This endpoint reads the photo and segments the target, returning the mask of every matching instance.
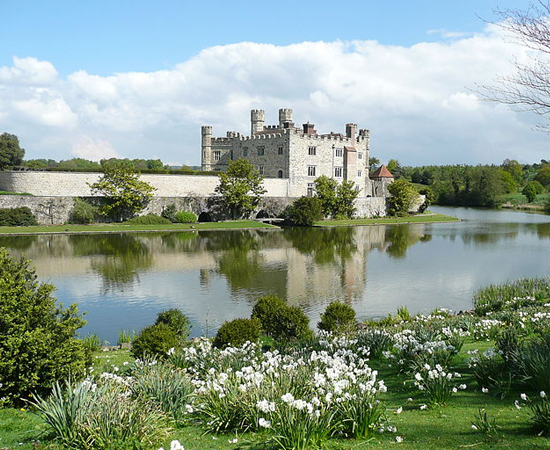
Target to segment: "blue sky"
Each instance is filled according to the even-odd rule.
[[[320,131],[338,131],[351,120],[372,131],[372,154],[384,160],[397,156],[404,164],[501,162],[506,156],[530,163],[546,157],[547,136],[532,130],[537,118],[478,101],[474,86],[489,83],[498,75],[510,72],[512,59],[525,57],[524,50],[505,42],[502,35],[482,19],[495,21],[494,9],[526,9],[528,1],[329,1],[269,2],[241,1],[143,1],[139,0],[49,1],[1,0],[0,5],[0,130],[18,134],[30,158],[47,157],[63,159],[79,156],[95,159],[115,155],[123,157],[160,157],[166,162],[200,164],[200,124],[214,125],[214,135],[224,135],[230,128],[247,134],[250,108],[266,109],[268,121],[275,123],[278,107],[293,107],[296,122],[314,121]]]

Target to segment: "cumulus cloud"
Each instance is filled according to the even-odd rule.
[[[102,77],[80,70],[61,80],[52,63],[29,58],[14,59],[13,67],[0,67],[0,110],[6,130],[18,134],[30,157],[68,158],[72,155],[108,157],[116,154],[131,158],[149,158],[156,154],[165,161],[182,161],[200,164],[200,125],[213,125],[214,135],[223,136],[228,129],[249,134],[249,110],[258,108],[266,110],[268,123],[278,123],[277,110],[283,107],[293,108],[295,123],[313,122],[319,132],[344,131],[344,124],[351,121],[371,130],[371,154],[383,160],[398,158],[403,164],[498,163],[507,157],[533,163],[547,156],[545,135],[532,131],[536,118],[514,112],[501,105],[481,102],[474,90],[477,84],[490,84],[496,76],[510,74],[513,69],[512,58],[525,58],[526,51],[504,41],[495,26],[488,26],[484,32],[469,36],[456,36],[443,42],[421,43],[408,47],[383,45],[375,41],[331,42],[306,42],[283,46],[247,42],[208,48],[171,69],[145,73],[131,72]]]

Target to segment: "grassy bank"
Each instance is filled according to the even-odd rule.
[[[316,222],[315,226],[325,227],[342,226],[359,226],[370,225],[393,224],[425,223],[448,222],[460,221],[455,217],[449,216],[441,214],[429,213],[403,217],[388,217],[365,219],[361,219],[327,220]]]
[[[181,224],[177,223],[162,225],[157,224],[153,225],[114,223],[82,225],[71,224],[59,225],[16,227],[5,226],[0,228],[0,235],[5,234],[34,234],[67,233],[75,234],[82,233],[110,233],[133,232],[177,231],[202,230],[246,229],[261,228],[277,228],[275,226],[252,220],[241,220],[237,221],[209,222],[189,224]]]

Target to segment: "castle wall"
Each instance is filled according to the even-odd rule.
[[[0,190],[21,193],[27,193],[39,196],[64,197],[88,197],[93,196],[88,185],[97,181],[101,173],[49,172],[37,171],[0,171]],[[156,197],[213,197],[215,188],[219,183],[218,176],[181,175],[144,174],[139,177],[156,188],[153,194]],[[288,179],[274,179],[266,178],[263,183],[267,191],[264,197],[288,197]]]

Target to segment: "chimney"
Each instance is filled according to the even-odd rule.
[[[356,139],[356,135],[357,125],[352,123],[348,123],[347,125],[346,123],[346,136],[351,139],[352,143],[355,143]]]
[[[315,127],[314,124],[310,124],[309,122],[305,124],[303,124],[303,131],[305,135],[309,136],[316,135],[317,133],[314,127]]]

